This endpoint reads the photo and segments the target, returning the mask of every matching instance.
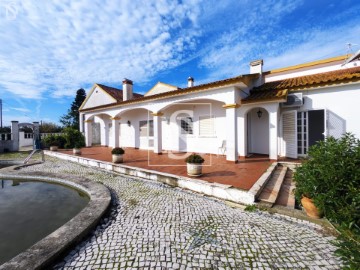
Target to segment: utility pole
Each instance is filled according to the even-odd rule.
[[[0,118],[1,128],[3,128],[2,112],[2,99],[0,99]]]

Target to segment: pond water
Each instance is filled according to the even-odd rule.
[[[80,212],[86,206],[89,201],[88,196],[72,188],[53,183],[18,180],[4,180],[0,179],[0,265],[22,252],[60,227]]]

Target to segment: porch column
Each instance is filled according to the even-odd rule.
[[[239,137],[238,135],[239,140],[238,144],[239,148],[238,150],[239,152],[240,158],[244,158],[245,157],[247,152],[246,135],[247,130],[246,123],[246,114],[244,113],[244,109],[240,108],[239,110],[243,110],[240,113],[238,121],[239,125],[238,127],[239,133]]]
[[[159,112],[155,113],[152,113],[153,118],[154,130],[154,153],[161,154],[162,154],[162,125],[161,116],[163,116],[163,113]]]
[[[85,136],[86,146],[88,147],[92,146],[92,120],[86,120],[85,123]]]
[[[111,132],[112,132],[111,140],[109,144],[109,146],[110,146],[114,148],[119,146],[119,120],[122,118],[118,117],[113,117],[115,118],[111,118],[112,122],[112,128]]]
[[[241,106],[240,105],[236,103],[232,104],[227,104],[222,107],[226,109],[226,121],[225,119],[226,125],[226,160],[235,162],[235,164],[238,160],[237,141],[237,108]]]
[[[85,114],[81,113],[79,115],[79,131],[82,133],[84,133],[84,115]]]
[[[270,149],[269,154],[269,158],[273,160],[277,160],[278,158],[278,113],[277,108],[272,111],[269,112],[269,143]]]

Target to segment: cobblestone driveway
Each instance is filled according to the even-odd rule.
[[[160,184],[116,175],[48,157],[45,164],[28,167],[22,170],[39,170],[56,173],[78,175],[103,183],[111,189],[113,198],[111,212],[101,223],[91,235],[73,250],[60,262],[56,265],[54,269],[340,269],[340,263],[334,254],[335,247],[329,242],[335,238],[323,234],[318,226],[305,222],[295,222],[289,218],[264,212],[248,212],[238,209],[234,209],[217,200]]]

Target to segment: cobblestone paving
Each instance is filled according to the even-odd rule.
[[[293,219],[264,212],[249,212],[229,207],[221,201],[149,181],[145,181],[117,175],[48,157],[46,163],[29,167],[22,170],[40,170],[50,172],[83,176],[103,183],[111,189],[113,199],[110,213],[101,222],[89,237],[68,253],[66,257],[55,265],[53,269],[249,269],[341,269],[341,263],[334,254],[335,247],[329,242],[335,238],[324,234],[319,226],[306,222],[297,222]]]

